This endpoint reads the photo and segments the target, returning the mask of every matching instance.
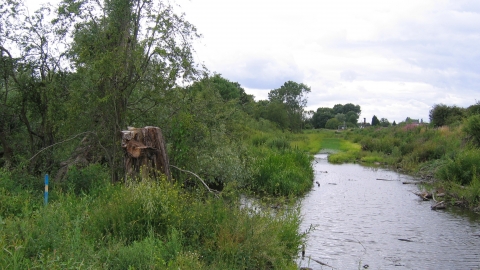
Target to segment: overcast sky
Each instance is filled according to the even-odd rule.
[[[440,103],[467,107],[476,103],[480,92],[480,0],[291,0],[177,0],[188,21],[195,25],[202,37],[195,45],[197,60],[204,63],[210,71],[219,73],[231,81],[240,83],[247,93],[254,95],[257,100],[266,99],[269,91],[279,87],[289,80],[308,85],[312,90],[308,97],[308,110],[348,103],[360,105],[362,110],[361,119],[366,118],[369,123],[373,116],[399,122],[408,117],[429,121],[428,115],[432,105]]]

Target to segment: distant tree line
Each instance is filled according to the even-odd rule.
[[[340,126],[352,127],[357,127],[358,120],[361,113],[361,109],[360,105],[355,105],[351,103],[345,104],[337,104],[332,107],[334,108],[322,107],[318,108],[315,112],[313,112],[308,124],[315,128],[319,128],[336,129]]]

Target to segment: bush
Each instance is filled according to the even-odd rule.
[[[466,119],[463,131],[469,136],[473,139],[474,143],[478,146],[480,146],[480,115],[476,114]]]
[[[338,129],[338,126],[342,125],[344,123],[342,123],[336,118],[332,118],[330,119],[326,122],[325,127],[327,129]]]
[[[474,177],[479,178],[480,155],[480,151],[474,149],[470,149],[459,153],[452,159],[448,160],[445,165],[438,169],[436,177],[441,180],[452,181],[459,184],[463,185],[467,185],[471,182]]]
[[[68,190],[76,194],[86,193],[87,195],[91,191],[96,188],[103,187],[107,182],[108,184],[109,174],[106,168],[99,164],[92,164],[80,169],[74,166],[69,168],[64,185],[65,185]]]

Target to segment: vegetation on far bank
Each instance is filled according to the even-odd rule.
[[[480,189],[479,178],[480,150],[478,141],[480,121],[478,114],[471,114],[465,114],[461,117],[455,114],[455,121],[448,126],[435,127],[434,122],[429,125],[425,124],[412,124],[402,123],[396,126],[384,127],[371,127],[363,129],[353,129],[342,132],[342,138],[357,144],[362,148],[346,154],[338,153],[348,157],[339,159],[343,162],[364,162],[368,164],[377,163],[420,177],[438,189],[446,190],[448,195],[446,199],[449,203],[480,211]],[[337,161],[338,155],[332,155],[331,161]]]

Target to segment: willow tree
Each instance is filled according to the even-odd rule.
[[[196,29],[181,16],[177,15],[171,5],[161,1],[139,0],[106,0],[102,1],[92,0],[75,1],[65,0],[58,7],[58,17],[55,22],[57,32],[73,42],[67,43],[72,69],[77,73],[69,105],[70,111],[70,126],[72,134],[76,128],[79,131],[92,131],[99,143],[101,155],[111,166],[113,178],[117,175],[123,153],[120,148],[120,132],[128,126],[136,123],[127,123],[127,119],[133,119],[132,114],[149,114],[149,108],[156,106],[155,100],[176,87],[178,83],[192,80],[196,73],[192,55],[192,42],[197,36]]]
[[[270,102],[277,102],[281,103],[285,105],[289,120],[289,128],[294,131],[298,131],[301,130],[303,121],[303,111],[307,103],[307,95],[311,92],[311,88],[306,85],[302,83],[298,83],[291,81],[286,82],[279,88],[272,90],[268,93],[268,97]]]

